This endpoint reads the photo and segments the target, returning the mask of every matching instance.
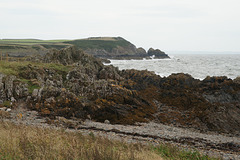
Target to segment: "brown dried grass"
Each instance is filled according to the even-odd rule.
[[[42,159],[40,160],[49,159],[62,159],[103,160],[120,160],[124,159],[129,160],[137,159],[146,160],[154,160],[161,159],[160,155],[159,155],[152,151],[149,147],[138,144],[127,144],[122,142],[116,141],[111,141],[107,139],[99,137],[94,136],[94,134],[89,134],[88,136],[84,136],[78,132],[67,132],[63,130],[49,129],[45,129],[38,127],[33,127],[22,125],[17,125],[7,122],[0,122],[0,159]]]

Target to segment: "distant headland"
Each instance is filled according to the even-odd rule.
[[[141,47],[137,48],[135,45],[121,37],[89,37],[91,38],[72,40],[50,40],[28,39],[4,39],[0,40],[0,50],[5,53],[7,53],[12,56],[22,57],[34,54],[38,54],[42,55],[46,54],[49,50],[54,49],[62,49],[71,46],[75,46],[76,48],[84,50],[87,53],[92,55],[96,57],[110,59],[141,59],[145,58],[147,59],[154,55],[155,58],[160,59],[166,58],[170,58],[169,56],[159,49],[155,49],[151,48],[147,51]]]

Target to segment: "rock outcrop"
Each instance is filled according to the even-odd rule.
[[[146,56],[148,55],[145,49],[141,47],[139,48],[137,48],[136,53],[137,55]]]
[[[149,71],[125,70],[121,71],[117,68],[113,66],[104,66],[99,60],[90,55],[71,47],[57,51],[55,50],[46,54],[42,60],[46,63],[55,62],[49,66],[55,67],[38,66],[33,63],[25,66],[20,66],[18,75],[6,75],[0,74],[0,98],[1,102],[18,100],[22,99],[26,100],[30,109],[36,110],[42,115],[54,119],[59,116],[69,118],[91,119],[97,121],[103,122],[107,120],[113,124],[134,124],[137,122],[145,122],[154,121],[158,123],[169,124],[177,126],[194,128],[203,131],[212,131],[231,134],[240,134],[240,121],[239,117],[240,113],[240,84],[237,79],[233,80],[223,77],[207,77],[202,81],[195,79],[190,75],[181,73],[162,78],[154,73]]]
[[[231,80],[226,77],[208,77],[202,81],[193,78],[189,75],[185,74],[173,74],[166,78],[158,78],[153,75],[143,79],[145,79],[144,84],[147,84],[143,87],[139,86],[139,82],[143,81],[139,76],[138,71],[133,75],[131,70],[132,79],[136,82],[134,79],[139,79],[134,87],[144,98],[154,102],[157,107],[157,112],[155,112],[156,121],[161,123],[179,125],[177,126],[191,127],[205,131],[209,130],[227,133],[239,134],[240,128],[240,122],[239,118],[240,112],[239,104],[240,96],[240,85]]]
[[[14,102],[16,98],[17,99],[25,98],[28,94],[28,85],[25,83],[16,78],[16,76],[10,75],[5,75],[0,73],[0,102],[3,103],[5,102],[3,101],[9,101]]]

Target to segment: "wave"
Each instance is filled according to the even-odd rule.
[[[132,60],[111,60],[111,64],[121,69],[131,69],[146,70],[153,71],[162,77],[171,75],[173,73],[187,73],[191,75],[196,79],[200,79],[200,80],[204,79],[208,76],[226,76],[232,79],[236,78],[236,77],[240,76],[240,55],[184,55],[170,55],[171,59],[154,59]]]

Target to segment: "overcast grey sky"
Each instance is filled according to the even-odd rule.
[[[150,47],[159,48],[165,51],[185,50],[198,51],[240,51],[240,0],[117,0],[119,1],[111,0],[0,0],[0,38],[27,38],[50,39],[77,39],[96,36],[120,36],[132,42],[138,47],[143,46],[146,50]]]

